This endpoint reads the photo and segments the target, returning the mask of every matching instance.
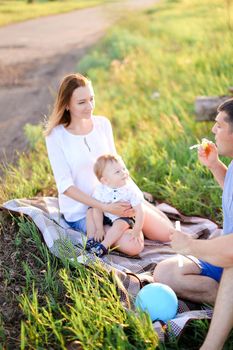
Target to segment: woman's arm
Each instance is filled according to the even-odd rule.
[[[115,215],[120,216],[127,216],[126,214],[128,210],[131,210],[131,207],[129,203],[125,202],[118,202],[106,204],[99,201],[88,195],[74,186],[70,186],[69,188],[65,190],[63,194],[75,200],[83,203],[88,206],[100,209],[104,212],[109,212]]]
[[[68,163],[66,158],[62,147],[59,141],[59,136],[58,131],[54,129],[49,136],[46,137],[46,144],[48,156],[51,166],[55,180],[58,191],[60,194],[64,192],[67,188],[75,184],[74,183],[71,173],[71,170]]]

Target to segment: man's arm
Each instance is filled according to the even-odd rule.
[[[233,266],[233,233],[212,239],[208,240],[197,240],[192,238],[185,233],[171,229],[171,245],[174,250],[178,253],[185,255],[192,255],[196,257],[204,260],[210,263],[224,268]]]
[[[227,169],[226,165],[219,160],[218,163],[216,163],[214,167],[210,168],[209,168],[212,173],[214,176],[216,180],[222,189],[223,189],[224,185],[225,176],[226,176]]]

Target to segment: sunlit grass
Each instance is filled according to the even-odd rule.
[[[4,163],[1,164],[1,171],[3,174],[3,179],[1,179],[2,186],[0,186],[0,199],[1,203],[13,198],[32,197],[39,194],[42,195],[45,193],[51,195],[56,193],[55,185],[47,155],[45,145],[42,134],[42,126],[33,126],[27,124],[24,129],[27,137],[31,152],[19,155],[17,167],[16,165]]]
[[[0,0],[0,26],[6,25],[11,23],[24,21],[30,19],[45,16],[68,12],[74,10],[95,6],[100,4],[115,0],[63,0],[36,0],[32,3],[29,3],[25,0]]]

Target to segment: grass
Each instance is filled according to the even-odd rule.
[[[96,113],[108,116],[112,122],[118,151],[123,157],[132,175],[141,189],[153,193],[157,199],[171,203],[185,214],[206,216],[222,224],[221,203],[221,192],[209,172],[198,163],[196,151],[190,151],[188,147],[204,137],[213,139],[211,132],[212,124],[207,122],[197,123],[194,114],[194,102],[197,95],[224,95],[232,84],[231,78],[233,74],[232,55],[233,57],[232,6],[230,16],[227,10],[227,3],[220,0],[193,0],[167,1],[163,0],[155,7],[136,16],[129,17],[112,30],[99,45],[94,48],[78,65],[77,69],[90,77],[95,89],[97,106]],[[80,265],[70,267],[66,262],[58,262],[44,249],[40,252],[41,242],[31,233],[33,224],[24,222],[17,239],[25,235],[37,242],[39,261],[44,274],[34,278],[34,270],[24,262],[25,290],[20,299],[23,317],[21,328],[21,348],[51,348],[56,344],[61,349],[76,340],[77,348],[91,349],[93,344],[97,344],[95,348],[113,349],[152,349],[156,347],[157,340],[146,317],[141,315],[138,321],[133,313],[127,313],[121,305],[116,292],[114,281],[100,266],[92,270],[85,269]],[[31,152],[20,157],[18,166],[7,165],[4,174],[4,187],[0,188],[0,196],[1,202],[16,197],[32,196],[38,194],[55,195],[56,191],[41,132],[41,127],[29,126],[25,129],[31,145]],[[180,340],[159,345],[161,349],[196,349],[203,341],[208,325],[205,321],[192,322]],[[0,335],[4,333],[4,320],[0,319]],[[225,349],[231,349],[232,335],[226,344]],[[83,306],[88,304],[89,310],[88,314]],[[228,165],[228,159],[222,159]]]
[[[95,263],[88,269],[74,261],[71,266],[69,260],[59,260],[50,254],[45,244],[41,242],[41,237],[34,224],[24,218],[15,219],[15,224],[18,231],[15,253],[25,252],[24,257],[18,256],[24,259],[22,266],[25,281],[22,293],[17,296],[23,316],[20,328],[20,349],[42,349],[47,348],[66,349],[73,344],[80,345],[80,349],[110,349],[114,342],[114,349],[154,349],[158,341],[148,316],[142,313],[138,315],[123,308],[117,290],[117,284],[113,274],[108,274],[100,264]]]
[[[54,0],[36,0],[30,4],[25,0],[0,0],[0,26],[2,26],[17,22],[19,22],[39,17],[58,14],[63,13],[94,6],[114,0],[111,0]]]

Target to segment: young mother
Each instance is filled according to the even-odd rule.
[[[104,204],[91,197],[97,182],[93,169],[94,162],[100,156],[107,153],[116,154],[116,152],[111,125],[109,120],[102,116],[94,116],[93,112],[95,104],[93,87],[90,81],[80,74],[70,74],[64,78],[60,86],[53,110],[52,114],[49,118],[45,132],[48,154],[54,175],[59,195],[59,200],[60,210],[68,224],[73,228],[82,232],[86,233],[86,214],[88,207],[100,208],[103,212],[108,212],[123,217],[133,216],[134,213],[128,202],[120,202],[108,204]],[[166,216],[147,202],[145,200],[143,204],[145,215],[143,232],[146,237],[152,240],[169,241],[169,229],[172,225]],[[140,253],[143,248],[143,237],[139,240],[133,240],[129,231],[121,237],[117,243],[120,247],[125,247],[124,251],[126,254],[133,255]]]

